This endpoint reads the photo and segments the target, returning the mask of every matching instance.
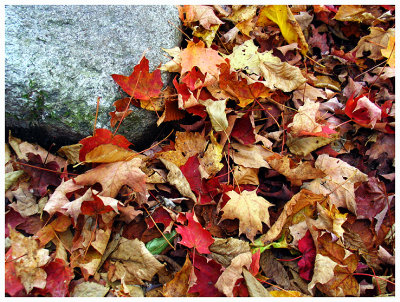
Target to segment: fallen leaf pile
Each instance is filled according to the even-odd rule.
[[[191,6],[178,6],[183,29],[188,36],[180,48],[165,49],[171,60],[150,73],[148,61],[144,56],[130,75],[111,75],[124,96],[114,103],[116,109],[109,114],[113,131],[96,128],[93,134],[74,145],[61,147],[57,157],[38,146],[10,136],[6,144],[5,183],[6,210],[5,217],[5,295],[14,296],[89,297],[93,296],[130,297],[212,297],[395,296],[394,238],[395,182],[394,156],[395,110],[394,100],[395,36],[395,7],[387,5],[347,5]],[[131,105],[153,111],[158,115],[158,125],[167,124],[175,131],[145,150],[135,150],[135,144],[117,133],[119,125],[131,112]],[[174,73],[172,87],[162,88],[161,71]]]

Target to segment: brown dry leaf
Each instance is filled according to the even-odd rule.
[[[324,178],[316,179],[309,183],[305,183],[303,187],[317,194],[329,195],[330,203],[336,206],[336,208],[343,207],[356,214],[357,208],[355,198],[354,187],[354,183],[368,181],[368,176],[360,171],[356,168],[337,158],[333,158],[326,154],[321,154],[317,159],[315,163],[315,167],[323,171],[326,175]]]
[[[225,267],[228,267],[231,263],[232,259],[240,254],[250,252],[250,247],[248,242],[231,237],[225,239],[219,238],[214,238],[214,243],[208,248],[212,252],[211,257]]]
[[[246,252],[239,255],[232,259],[231,263],[220,276],[215,284],[216,288],[227,296],[229,297],[233,297],[232,291],[237,280],[242,277],[243,265],[249,270],[252,260],[252,256],[251,252]]]
[[[165,159],[161,158],[161,162],[165,165],[169,172],[167,176],[167,180],[170,184],[175,186],[180,193],[184,196],[189,198],[196,202],[196,197],[192,190],[191,191],[190,185],[186,178],[178,167],[173,163]]]
[[[134,158],[129,161],[125,161],[103,164],[81,175],[77,176],[74,180],[78,185],[93,185],[96,183],[100,183],[103,189],[100,193],[101,196],[114,198],[118,193],[120,189],[123,185],[127,185],[133,189],[139,196],[139,203],[143,202],[147,199],[146,196],[147,191],[145,182],[146,174],[142,172],[140,168],[142,161],[140,158]]]
[[[240,185],[250,184],[253,185],[259,185],[259,181],[258,174],[259,169],[253,168],[248,168],[239,165],[234,167],[233,173],[233,177],[236,183]]]
[[[30,192],[28,183],[22,183],[24,184],[20,184],[17,190],[11,192],[13,196],[16,200],[17,201],[13,203],[9,206],[11,207],[16,211],[23,217],[27,217],[38,213],[39,212],[39,208],[37,200],[35,196]]]
[[[261,196],[257,196],[256,190],[252,191],[244,191],[239,194],[234,191],[230,191],[226,193],[230,198],[230,199],[221,210],[223,214],[220,221],[227,219],[239,219],[239,235],[245,233],[246,237],[253,241],[257,231],[262,232],[262,222],[269,226],[270,226],[268,207],[274,206]]]
[[[316,88],[312,86],[307,83],[305,83],[294,91],[293,94],[293,100],[300,100],[302,101],[308,99],[312,101],[316,101],[318,98],[327,99],[327,95],[326,92],[321,89]]]
[[[271,297],[271,295],[266,289],[249,271],[245,269],[243,269],[243,275],[249,292],[249,296],[252,297]]]
[[[237,7],[233,6],[233,10],[231,14],[230,15],[225,18],[229,20],[230,20],[235,23],[236,23],[251,19],[256,15],[257,7],[258,6],[252,5],[242,5],[244,6]]]
[[[269,164],[265,159],[270,156],[271,156],[275,153],[264,148],[260,145],[245,145],[237,143],[231,143],[230,145],[231,149],[226,151],[232,158],[236,165],[237,164],[249,168],[262,168],[260,167],[270,168]]]
[[[85,163],[111,163],[119,161],[125,161],[131,159],[135,156],[136,152],[123,148],[113,144],[102,144],[92,150],[86,154],[85,159]]]
[[[11,228],[10,229],[10,235],[12,251],[12,258],[14,262],[16,274],[19,278],[27,293],[29,294],[34,287],[43,289],[46,285],[47,274],[41,267],[47,264],[51,259],[49,256],[49,250],[39,248],[38,243],[33,237],[26,237],[20,233]]]
[[[207,179],[216,174],[223,168],[223,164],[221,163],[222,157],[223,146],[218,143],[212,132],[208,135],[210,136],[210,142],[207,147],[207,149],[204,153],[204,156],[200,157],[199,160],[201,168],[200,170],[202,177]]]
[[[74,287],[74,289],[71,295],[73,297],[105,297],[108,292],[110,288],[109,286],[105,286],[95,282],[82,282]]]
[[[161,263],[156,260],[152,254],[148,251],[143,242],[137,239],[131,240],[122,237],[117,248],[110,256],[110,259],[113,263],[115,260],[116,270],[111,279],[111,282],[123,278],[127,284],[138,284],[142,285],[144,280],[150,281],[153,277],[163,266]]]
[[[312,222],[314,226],[318,228],[323,230],[327,230],[334,234],[339,238],[343,239],[344,230],[341,225],[347,220],[347,213],[341,214],[335,206],[336,205],[331,205],[328,209],[324,207],[317,203],[317,208],[319,216],[317,220]]]
[[[181,132],[177,131],[175,141],[175,151],[167,151],[162,153],[158,155],[158,158],[162,158],[167,160],[173,163],[179,167],[185,164],[188,158],[203,153],[207,145],[207,141],[205,140],[204,136],[197,132]]]
[[[291,289],[290,279],[288,274],[285,269],[282,263],[277,260],[274,255],[270,250],[265,250],[260,257],[260,266],[266,277],[275,281],[278,286],[285,289]]]
[[[272,156],[266,159],[271,167],[273,169],[277,171],[284,176],[290,181],[292,185],[297,186],[301,186],[304,180],[320,178],[326,176],[321,170],[317,169],[312,166],[311,162],[307,161],[306,162],[302,162],[296,165],[288,156],[283,157],[277,153]]]
[[[311,281],[308,285],[308,289],[311,294],[313,294],[313,289],[317,283],[325,284],[326,283],[334,277],[334,268],[336,267],[337,263],[332,260],[328,257],[322,255],[318,253],[315,258],[314,271],[313,277]]]
[[[289,148],[290,152],[296,155],[305,157],[313,151],[330,143],[336,140],[338,138],[334,135],[331,137],[312,136],[306,137],[294,137],[288,132],[287,139],[287,143],[286,143]]]
[[[163,295],[166,297],[193,297],[198,295],[192,293],[187,293],[190,284],[193,278],[194,274],[194,269],[187,253],[185,262],[181,270],[177,272],[172,280],[167,283],[163,285]]]
[[[334,80],[333,80],[331,76],[320,75],[316,76],[317,80],[317,81],[314,85],[319,88],[326,88],[339,92],[343,89],[341,89],[341,84],[338,82]]]
[[[390,37],[395,37],[395,28],[389,28],[386,32],[384,29],[377,27],[370,27],[370,34],[361,38],[358,43],[356,47],[350,52],[356,51],[356,57],[363,57],[363,53],[368,51],[371,53],[368,57],[374,60],[378,60],[383,58],[381,50],[386,48],[389,42]]]
[[[339,9],[333,19],[335,19],[340,21],[344,21],[357,22],[363,23],[366,21],[371,21],[375,19],[375,18],[371,13],[367,12],[366,8],[361,5],[340,5]]]
[[[68,159],[68,163],[71,164],[76,164],[80,162],[79,157],[79,152],[83,145],[78,143],[79,144],[75,144],[61,147],[57,152],[59,154],[66,157]]]
[[[9,143],[17,155],[18,158],[21,159],[28,160],[27,155],[28,153],[32,153],[36,155],[40,155],[43,161],[46,157],[47,158],[47,162],[56,161],[60,168],[64,167],[66,162],[66,160],[58,156],[56,156],[48,152],[49,151],[36,144],[32,144],[27,142],[24,142],[21,140],[12,136],[10,130],[9,135]]]
[[[291,128],[291,134],[296,135],[302,131],[310,132],[314,133],[323,131],[321,125],[317,123],[316,118],[320,104],[320,103],[313,101],[309,99],[305,99],[304,105],[300,107],[294,117],[292,122],[287,126]]]
[[[320,194],[316,194],[306,189],[301,189],[301,191],[293,196],[290,201],[286,203],[279,217],[266,234],[259,239],[266,244],[267,244],[275,240],[280,234],[283,228],[288,221],[288,218],[295,214],[305,207],[309,205],[315,205],[316,203],[320,203],[326,200],[326,197]]]

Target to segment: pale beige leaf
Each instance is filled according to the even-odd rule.
[[[312,86],[307,83],[305,83],[296,89],[293,93],[293,100],[300,100],[302,101],[308,99],[312,101],[316,101],[318,98],[327,99],[327,95],[325,91],[321,89],[316,88]]]
[[[170,49],[166,49],[162,48],[162,50],[168,53],[168,55],[174,58],[170,61],[162,65],[159,69],[162,71],[167,71],[173,73],[173,72],[180,73],[181,69],[181,58],[180,56],[181,50],[178,46]]]
[[[189,22],[189,23],[197,21],[199,21],[200,25],[204,27],[206,29],[210,29],[210,25],[222,24],[224,23],[216,16],[212,7],[204,5],[187,5],[178,8],[180,9],[182,13],[185,13],[185,23]]]
[[[126,283],[143,284],[143,280],[150,281],[153,277],[163,266],[161,263],[156,260],[152,254],[148,251],[143,242],[137,239],[131,240],[125,238],[121,238],[118,248],[110,255],[110,260],[115,261],[116,269],[115,273],[111,279],[112,282],[123,277]]]
[[[270,168],[269,164],[265,159],[270,156],[274,154],[274,152],[269,151],[260,145],[245,145],[237,143],[231,143],[229,153],[235,163],[242,166],[249,168],[262,168],[260,167]]]
[[[110,288],[109,286],[104,286],[98,283],[94,282],[83,282],[77,285],[76,285],[73,291],[71,296],[74,297],[105,297],[108,292]]]
[[[43,210],[48,212],[52,216],[55,212],[59,211],[63,212],[62,208],[65,204],[69,203],[69,199],[66,196],[66,194],[77,190],[84,187],[83,186],[79,185],[78,185],[72,180],[74,179],[70,179],[70,180],[62,182],[56,189],[49,199],[45,206]]]
[[[169,172],[167,176],[167,180],[170,184],[175,186],[180,193],[184,196],[190,198],[195,202],[197,200],[195,195],[192,191],[189,183],[179,168],[173,163],[165,159],[161,158],[161,162],[165,165]]]
[[[257,233],[257,231],[262,232],[262,222],[269,226],[270,226],[268,207],[274,206],[261,196],[257,196],[256,190],[252,191],[244,191],[239,194],[234,191],[230,191],[226,193],[230,198],[230,199],[222,209],[223,213],[221,220],[239,218],[239,235],[243,233],[252,241]]]
[[[215,241],[213,243],[208,249],[212,252],[211,257],[225,267],[230,265],[233,258],[234,258],[240,254],[250,252],[250,247],[248,242],[231,237],[225,239],[219,238],[214,238]]]
[[[34,287],[43,289],[46,285],[47,274],[41,267],[47,264],[51,259],[49,256],[49,250],[45,249],[39,249],[39,243],[32,237],[26,237],[20,233],[11,228],[10,229],[10,235],[12,250],[12,258],[14,262],[17,277],[19,277],[28,295]]]
[[[206,109],[211,121],[213,129],[217,132],[220,131],[224,131],[226,130],[228,126],[228,122],[225,111],[226,107],[226,101],[228,100],[219,100],[215,101],[210,99],[204,101],[200,101],[200,103],[206,107]]]
[[[314,133],[323,131],[320,124],[316,122],[316,117],[320,104],[320,103],[313,101],[309,99],[305,99],[304,105],[300,107],[294,117],[292,122],[287,126],[291,128],[291,134],[295,135],[302,131],[312,132]]]
[[[16,200],[16,203],[11,204],[11,207],[16,211],[23,217],[27,217],[38,213],[39,209],[36,197],[31,193],[28,187],[28,184],[24,185],[20,185],[17,190],[11,192]]]
[[[239,255],[232,259],[231,263],[220,276],[215,284],[215,287],[229,297],[233,297],[232,291],[237,280],[242,277],[243,265],[249,270],[252,260],[252,256],[251,252],[246,252]]]
[[[313,294],[313,290],[316,284],[319,283],[324,284],[330,281],[334,276],[334,269],[338,264],[334,261],[329,258],[318,253],[317,254],[315,260],[313,277],[311,281],[308,286],[308,289],[311,294]]]
[[[271,295],[266,289],[249,271],[245,269],[243,269],[243,275],[249,292],[249,296],[252,297],[271,297]]]

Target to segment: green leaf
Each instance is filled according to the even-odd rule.
[[[5,191],[7,191],[18,179],[24,172],[25,171],[20,170],[11,172],[5,174]]]
[[[150,253],[154,255],[159,254],[169,245],[168,242],[163,238],[165,237],[158,237],[160,238],[156,238],[150,241],[145,245],[146,247],[150,252]],[[175,230],[172,231],[170,234],[167,233],[163,235],[168,239],[169,242],[177,234]]]

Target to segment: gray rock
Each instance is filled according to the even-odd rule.
[[[5,7],[5,93],[6,129],[12,128],[14,134],[47,145],[52,142],[62,145],[74,143],[92,133],[95,114],[97,97],[101,97],[97,127],[109,128],[109,112],[114,110],[113,102],[121,97],[122,92],[111,78],[111,74],[130,75],[144,53],[150,64],[150,71],[169,60],[161,48],[171,48],[180,45],[182,37],[178,29],[169,23],[180,25],[177,8],[173,6],[150,5],[142,6],[33,6],[13,5]],[[133,113],[122,124],[118,133],[126,135],[129,140],[138,146],[144,145],[156,137],[157,130],[155,113],[135,108]],[[162,74],[164,84],[170,83],[170,75]]]

